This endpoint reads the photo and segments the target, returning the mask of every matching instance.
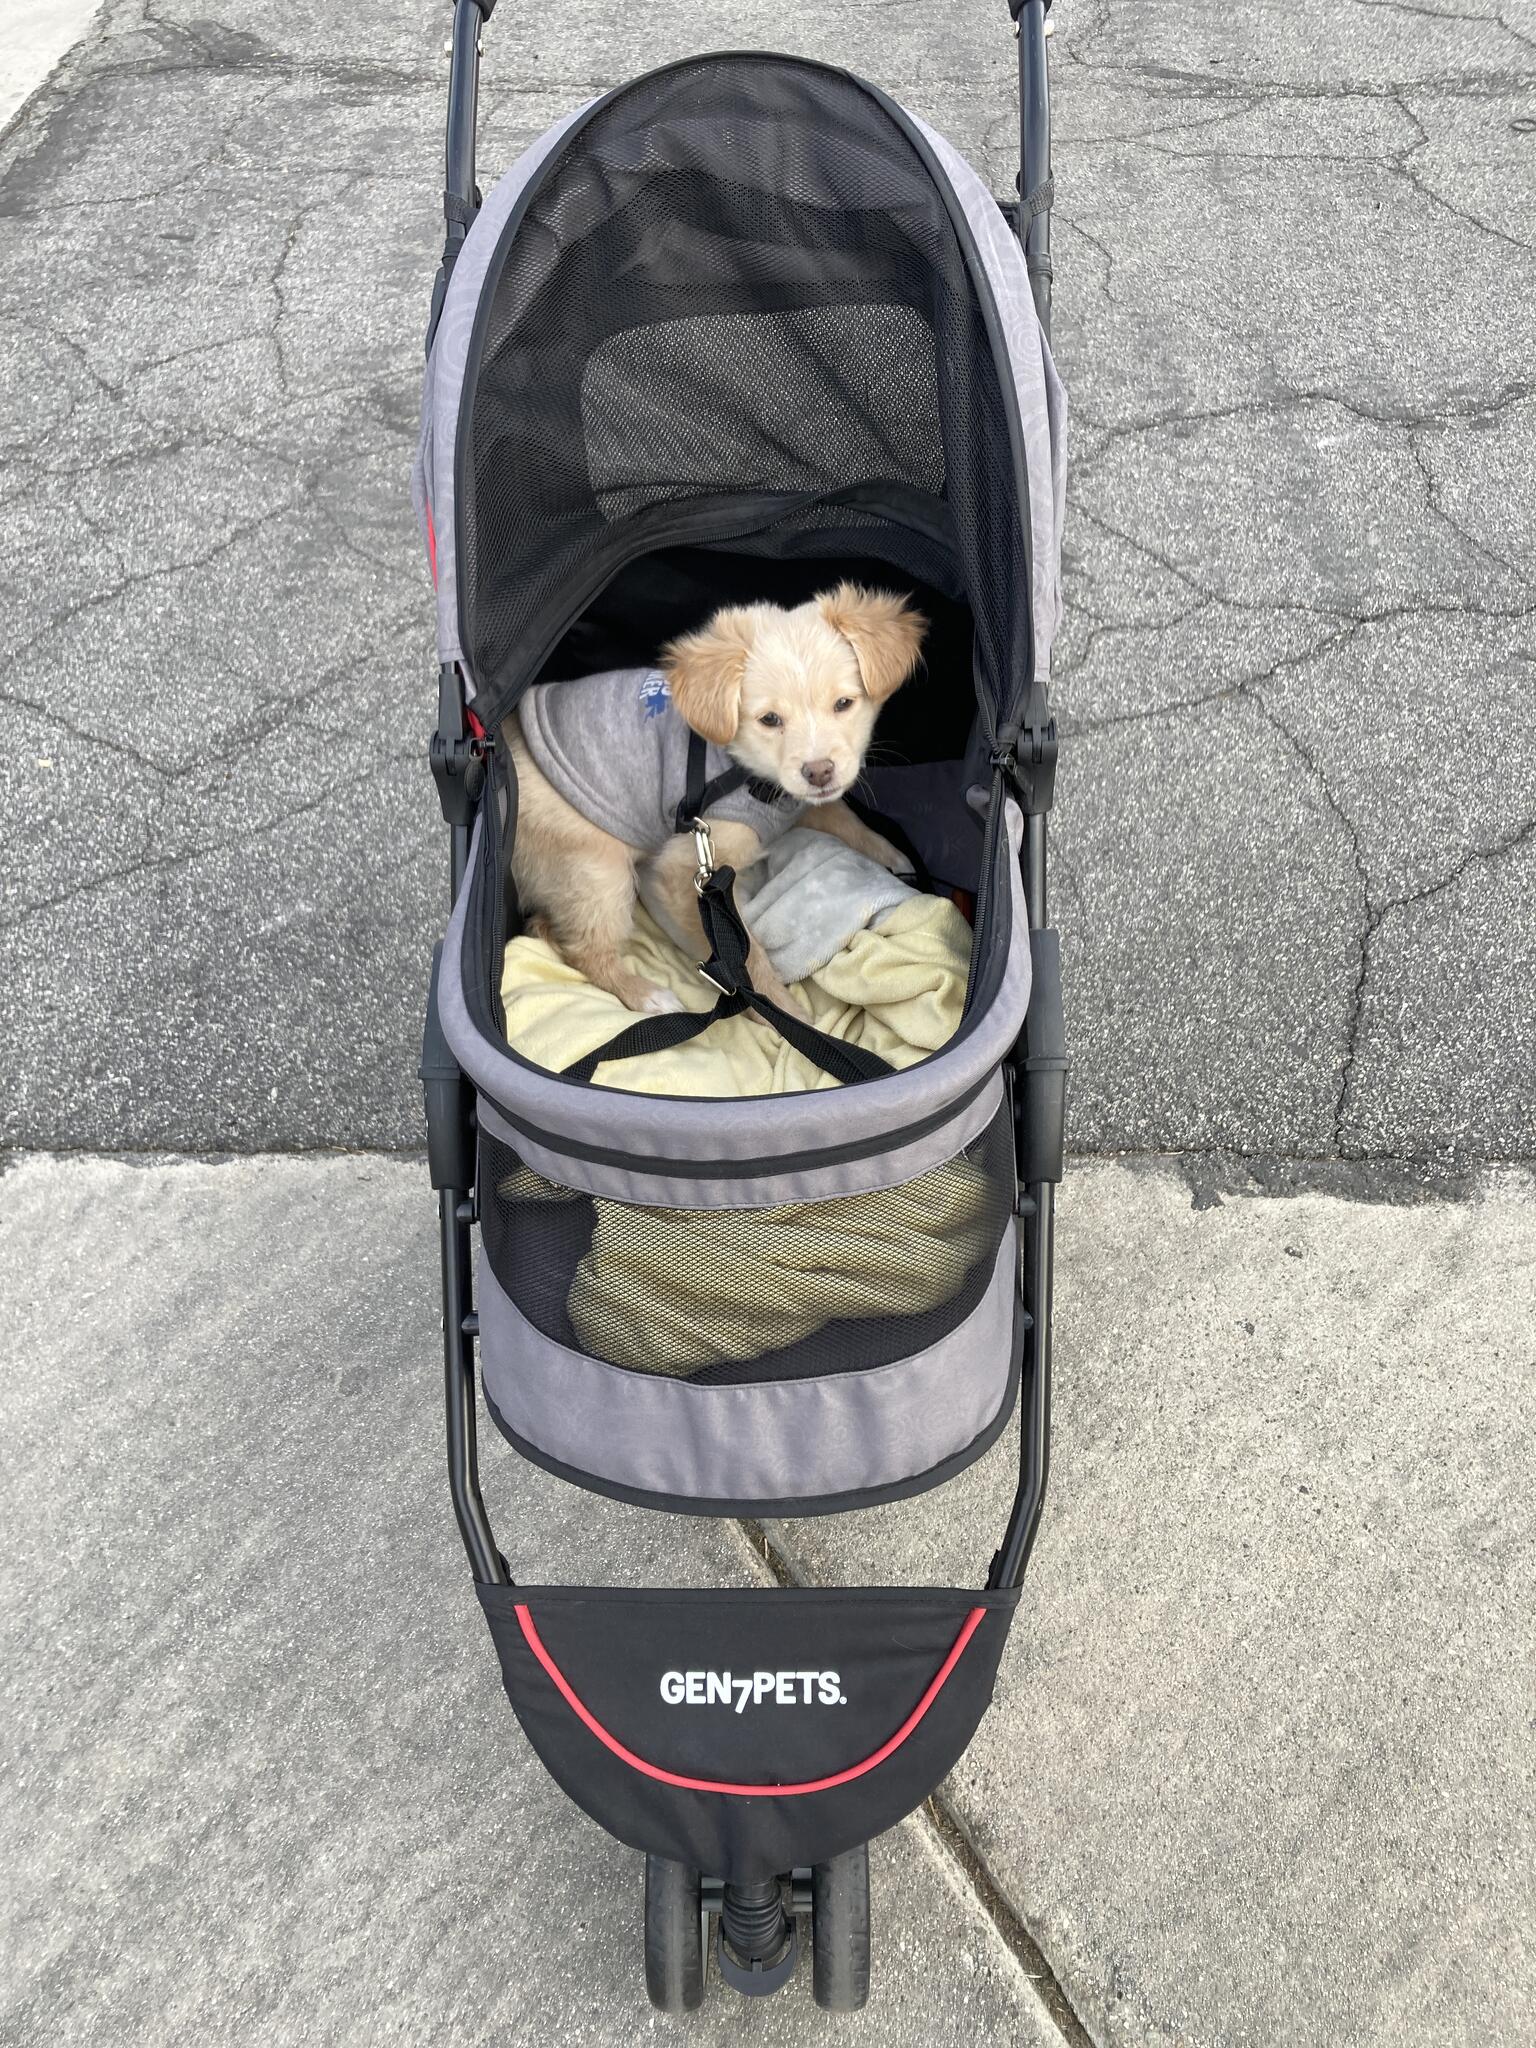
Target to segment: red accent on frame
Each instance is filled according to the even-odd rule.
[[[425,509],[429,563],[432,578],[435,588],[438,580],[437,559],[437,548],[434,522],[430,502],[426,502]]]
[[[471,733],[475,738],[482,739],[486,738],[486,729],[472,708],[466,706],[465,714]]]
[[[916,1730],[954,1669],[987,1610],[981,1606],[970,1610],[942,1665],[901,1727],[869,1757],[845,1770],[817,1780],[783,1785],[759,1785],[700,1779],[673,1773],[641,1759],[608,1731],[580,1700],[542,1642],[527,1606],[519,1603],[515,1608],[521,1631],[533,1654],[568,1705],[591,1733],[622,1761],[653,1780],[683,1789],[745,1797],[787,1797],[819,1792],[856,1780],[884,1763]]]

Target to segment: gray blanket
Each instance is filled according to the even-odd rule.
[[[885,869],[824,832],[794,826],[770,847],[764,857],[741,875],[735,894],[740,912],[769,955],[775,969],[786,983],[794,983],[825,966],[859,931],[874,924],[917,891]],[[642,875],[641,897],[656,914]]]

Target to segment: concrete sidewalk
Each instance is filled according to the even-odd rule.
[[[373,2048],[373,2043],[624,2044],[663,2026],[645,2002],[640,1937],[641,1862],[570,1807],[521,1741],[453,1529],[442,1470],[434,1212],[420,1166],[338,1159],[160,1167],[30,1161],[0,1179],[8,1342],[1,1553],[7,1746],[0,1772],[0,1917],[7,1928],[0,2036],[9,2048],[89,2040],[111,2048]],[[1034,1988],[931,1829],[914,1822],[880,1844],[875,1879],[881,1976],[860,2037],[906,2044],[1055,2041]],[[745,1584],[762,1574],[736,1527],[649,1516],[582,1496],[490,1450],[487,1486],[500,1538],[526,1579]],[[818,2024],[807,1982],[762,2006],[719,1998],[686,2031],[698,2043],[792,2043]]]
[[[84,32],[96,10],[96,0],[7,0],[4,41],[0,45],[0,131],[5,126]]]
[[[1536,2031],[1536,1852],[1531,1756],[1536,1209],[1527,1181],[1493,1182],[1464,1204],[1368,1205],[1328,1195],[1197,1194],[1173,1171],[1081,1169],[1063,1189],[1056,1454],[1050,1506],[994,1711],[943,1795],[946,1827],[970,1835],[982,1871],[917,1822],[877,1845],[877,1992],[861,2022],[818,2015],[805,1989],[759,2008],[714,1996],[690,2040],[1069,2043],[1514,2048]],[[0,1832],[9,1954],[0,2035],[9,2044],[613,2042],[671,2030],[645,2007],[638,1948],[638,1862],[570,1808],[521,1744],[452,1532],[440,1462],[434,1235],[423,1171],[412,1163],[340,1158],[167,1165],[25,1159],[0,1179],[9,1350],[1,1555],[8,1727]],[[736,1527],[647,1515],[554,1485],[490,1444],[485,1457],[497,1533],[523,1578],[624,1583],[741,1583],[762,1572]],[[1010,1454],[1001,1446],[968,1481],[896,1510],[772,1530],[781,1563],[809,1578],[978,1580],[1002,1520]]]

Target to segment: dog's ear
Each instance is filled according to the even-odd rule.
[[[851,644],[868,698],[880,704],[908,679],[918,665],[927,620],[896,595],[869,590],[847,582],[818,598],[818,608],[828,624]]]
[[[740,717],[740,700],[745,668],[759,624],[758,608],[728,607],[716,613],[703,628],[672,641],[660,652],[659,666],[666,677],[674,704],[686,723],[708,741],[725,746],[735,737]]]

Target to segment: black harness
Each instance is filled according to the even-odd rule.
[[[600,1064],[669,1050],[698,1036],[718,1020],[752,1010],[774,1027],[790,1046],[841,1083],[879,1078],[895,1071],[885,1059],[858,1046],[844,1043],[770,1001],[752,985],[747,966],[751,940],[734,902],[734,869],[713,864],[706,815],[711,807],[745,786],[759,803],[784,803],[784,792],[736,764],[706,781],[707,745],[701,736],[690,730],[684,796],[673,815],[676,833],[694,832],[700,856],[696,885],[702,927],[710,952],[698,973],[719,992],[709,1012],[672,1012],[644,1018],[561,1071],[572,1079],[589,1082]]]
[[[754,776],[743,766],[733,763],[714,778],[706,780],[707,741],[690,727],[685,772],[685,792],[674,813],[674,832],[681,834],[691,831],[714,805],[745,787],[754,800],[768,807],[782,807],[791,801],[777,784]]]

